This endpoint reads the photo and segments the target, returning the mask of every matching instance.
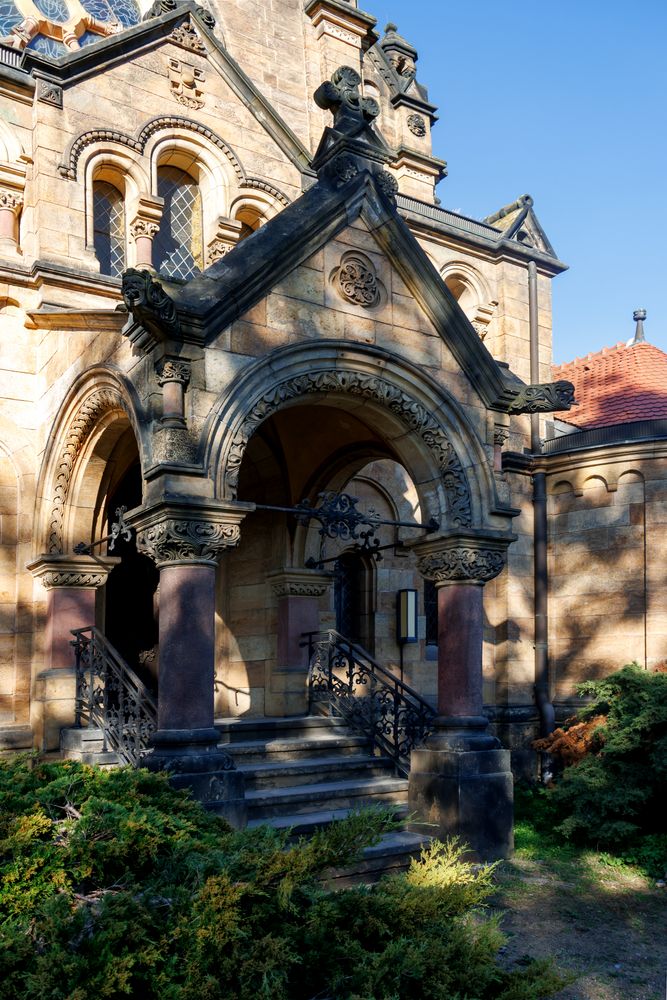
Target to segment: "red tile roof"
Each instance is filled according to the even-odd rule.
[[[594,428],[644,420],[667,418],[667,354],[649,343],[641,342],[628,346],[622,343],[553,368],[553,380],[564,379],[574,383],[576,405],[568,412],[555,413],[557,418],[581,428]]]

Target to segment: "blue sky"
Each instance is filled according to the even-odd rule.
[[[667,3],[663,0],[638,0],[633,4],[609,0],[563,0],[544,5],[524,0],[472,0],[464,4],[440,0],[362,0],[359,5],[378,18],[379,29],[390,19],[419,50],[418,79],[429,88],[429,98],[439,106],[440,119],[434,130],[434,152],[449,162],[449,173],[437,190],[444,206],[480,218],[527,193],[533,195],[535,210],[558,255],[571,269],[553,281],[554,358],[562,362],[629,338],[634,332],[633,309],[647,309],[646,338],[667,352]]]

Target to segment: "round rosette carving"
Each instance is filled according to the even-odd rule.
[[[352,251],[343,255],[340,265],[333,273],[332,278],[334,285],[343,298],[352,303],[366,309],[378,307],[386,300],[386,291],[383,284],[378,277],[376,270],[371,260],[364,254],[357,251]]]

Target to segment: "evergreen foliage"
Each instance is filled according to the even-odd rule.
[[[171,790],[164,776],[126,769],[104,772],[73,762],[43,763],[33,756],[0,761],[0,862],[3,877],[0,892],[0,999],[5,1000],[85,1000],[93,995],[103,998],[140,997],[144,1000],[301,1000],[531,1000],[552,995],[562,984],[549,965],[537,962],[514,970],[503,970],[495,959],[503,938],[495,921],[484,916],[481,909],[491,889],[491,870],[465,864],[457,844],[434,844],[406,875],[385,878],[377,885],[327,893],[318,881],[329,867],[345,865],[393,824],[388,812],[361,812],[312,837],[290,845],[286,836],[267,827],[237,833],[183,794]]]
[[[577,842],[617,851],[641,863],[667,867],[667,814],[664,807],[664,796],[667,785],[667,673],[646,671],[632,663],[606,678],[579,684],[578,692],[592,699],[563,729],[536,743],[536,747],[561,756],[566,763],[575,753],[579,760],[565,767],[563,774],[548,794],[549,810],[559,832]],[[585,752],[580,753],[582,730],[586,738]],[[568,732],[573,732],[573,740],[567,741]]]

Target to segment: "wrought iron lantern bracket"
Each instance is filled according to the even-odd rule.
[[[381,550],[391,546],[381,546],[376,534],[379,526],[405,527],[431,532],[438,530],[440,524],[432,517],[427,523],[385,519],[378,516],[373,508],[364,513],[358,509],[359,499],[348,494],[326,491],[318,495],[319,504],[315,507],[307,498],[293,507],[256,504],[256,509],[290,514],[296,517],[299,524],[308,526],[312,520],[320,523],[319,534],[322,540],[322,548],[319,559],[310,558],[306,563],[306,567],[321,569],[328,560],[323,559],[323,547],[327,539],[355,542],[354,549],[372,556],[378,560],[382,558]]]
[[[74,552],[80,555],[91,554],[92,550],[108,542],[108,552],[114,551],[116,541],[120,538],[128,543],[132,537],[132,527],[126,522],[125,517],[128,508],[125,506],[117,507],[115,512],[117,520],[111,526],[109,534],[89,544],[81,542],[74,547]]]

